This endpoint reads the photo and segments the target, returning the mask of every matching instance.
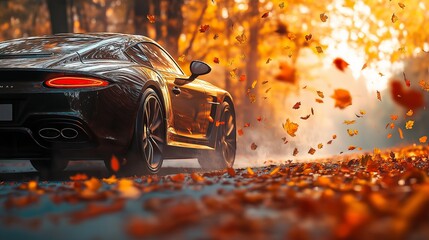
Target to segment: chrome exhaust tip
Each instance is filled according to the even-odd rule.
[[[38,131],[39,136],[43,138],[44,139],[55,139],[61,136],[61,131],[55,128],[43,128]]]
[[[68,139],[75,139],[78,135],[78,131],[72,128],[63,128],[60,133],[63,138]]]

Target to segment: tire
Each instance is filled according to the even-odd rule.
[[[233,166],[235,160],[236,150],[236,125],[235,112],[232,104],[228,102],[223,102],[221,106],[221,115],[219,121],[221,123],[217,128],[217,133],[216,137],[215,150],[209,151],[202,151],[198,160],[201,167],[206,170],[218,170],[227,168]]]
[[[40,173],[45,176],[54,175],[52,174],[61,173],[66,168],[68,164],[68,160],[63,160],[52,158],[53,159],[39,160],[30,160],[32,166]]]
[[[131,146],[128,154],[124,157],[117,156],[121,163],[120,172],[126,174],[135,174],[139,175],[156,174],[162,166],[163,160],[163,153],[166,143],[165,137],[166,135],[163,104],[156,93],[153,89],[147,88],[142,96],[143,102],[138,111],[134,128],[134,134]],[[110,159],[104,162],[106,166],[110,171]]]

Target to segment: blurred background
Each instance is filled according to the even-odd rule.
[[[267,160],[278,160],[318,158],[350,151],[372,151],[376,148],[413,144],[427,144],[422,137],[428,134],[427,93],[429,86],[429,2],[414,0],[401,1],[369,0],[328,0],[324,1],[310,0],[283,1],[277,0],[68,0],[0,0],[0,40],[67,32],[119,32],[145,35],[157,41],[168,50],[188,74],[189,64],[194,59],[204,60],[213,67],[212,73],[202,78],[229,91],[233,95],[236,107],[239,136],[239,161],[261,164]],[[294,137],[287,132],[287,120],[299,125]],[[312,154],[307,152],[312,149],[316,151]],[[410,121],[415,122],[410,129]]]

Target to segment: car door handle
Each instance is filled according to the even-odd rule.
[[[181,89],[179,87],[175,86],[172,88],[172,92],[176,95],[179,95],[181,93]]]

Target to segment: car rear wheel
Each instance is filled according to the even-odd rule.
[[[158,96],[154,90],[149,88],[143,94],[143,103],[140,107],[136,120],[133,141],[131,148],[125,159],[121,168],[122,172],[134,174],[154,174],[158,172],[162,165],[163,161],[163,152],[166,144],[165,135],[165,123],[164,119],[163,106]],[[106,166],[110,166],[110,164],[106,162]]]
[[[223,102],[221,106],[221,115],[217,129],[216,150],[207,152],[202,152],[198,160],[202,168],[208,170],[215,170],[224,169],[228,167],[232,167],[234,163],[235,159],[236,151],[236,125],[235,114],[233,106],[228,102]]]

